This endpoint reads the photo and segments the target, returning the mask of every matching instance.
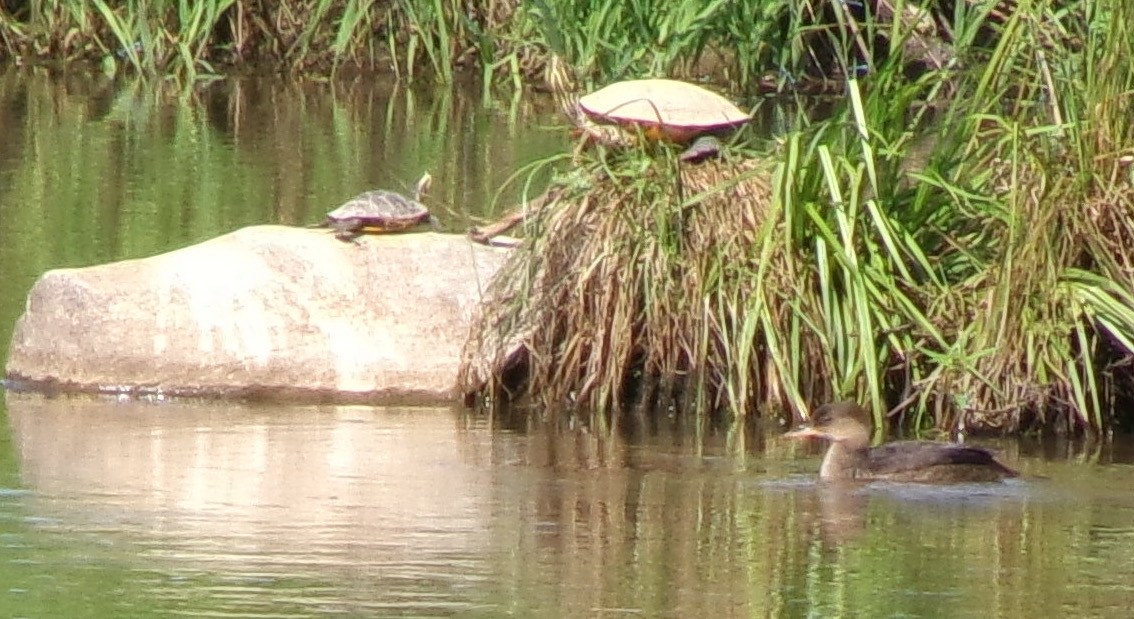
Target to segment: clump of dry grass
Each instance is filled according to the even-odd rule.
[[[728,396],[728,384],[742,350],[751,355],[754,348],[741,344],[742,337],[752,338],[742,314],[749,293],[755,288],[760,239],[772,208],[769,165],[759,160],[716,160],[679,169],[663,159],[630,158],[610,168],[596,165],[584,173],[590,180],[580,189],[566,192],[529,222],[529,239],[513,256],[489,290],[482,314],[473,327],[460,380],[467,393],[485,393],[498,402],[528,390],[539,404],[556,408],[576,405],[592,410],[618,410],[632,405],[663,406],[699,401],[714,409],[741,404]]]

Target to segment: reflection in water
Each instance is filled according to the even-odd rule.
[[[250,77],[227,79],[182,92],[173,85],[141,81],[125,83],[69,74],[65,81],[44,74],[0,73],[0,126],[6,127],[6,139],[0,142],[0,181],[15,210],[59,213],[52,223],[68,225],[64,218],[77,214],[98,215],[81,222],[100,226],[88,242],[110,240],[123,233],[130,248],[148,240],[141,233],[159,233],[164,244],[175,238],[210,236],[250,223],[306,224],[319,221],[325,212],[362,191],[381,187],[407,192],[425,169],[436,178],[432,193],[440,221],[449,230],[464,232],[471,216],[490,216],[519,199],[521,189],[504,181],[527,163],[565,150],[566,132],[551,126],[555,113],[548,97],[513,99],[511,106],[487,105],[477,84],[407,86],[395,80],[312,82]],[[493,206],[498,196],[507,203]]]
[[[314,594],[328,582],[343,581],[387,588],[388,602],[410,595],[421,608],[445,608],[448,590],[476,582],[469,568],[489,549],[488,506],[481,498],[490,481],[491,437],[485,428],[463,426],[446,410],[382,411],[360,407],[284,409],[246,409],[181,405],[143,406],[83,401],[10,401],[10,415],[24,483],[37,494],[25,503],[61,533],[124,530],[136,535],[138,557],[121,556],[123,570],[164,568],[182,576],[205,571],[223,577],[209,588],[238,579],[247,595],[267,595],[289,579],[307,580]],[[345,600],[314,595],[310,604],[345,604]]]
[[[1134,578],[1134,478],[1128,465],[1090,466],[1022,460],[1022,469],[1052,477],[993,485],[944,487],[879,484],[837,487],[814,481],[814,461],[793,461],[798,446],[771,439],[756,452],[720,435],[692,442],[688,435],[607,437],[585,432],[494,433],[482,420],[444,409],[377,409],[365,407],[247,407],[178,403],[145,404],[73,399],[52,400],[8,394],[9,418],[20,487],[0,492],[0,536],[11,559],[0,563],[0,607],[28,616],[106,616],[210,615],[313,616],[329,613],[369,616],[667,616],[674,617],[823,616],[1044,617],[1055,607],[1072,616],[1126,617]]]
[[[824,540],[831,544],[835,545],[855,539],[864,532],[866,523],[867,494],[858,488],[844,484],[821,484],[817,489],[819,523]]]

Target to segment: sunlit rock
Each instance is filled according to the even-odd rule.
[[[501,265],[508,251],[472,244],[464,236],[421,233],[361,237],[358,244],[340,242],[326,231],[259,225],[160,256],[85,268],[53,270],[41,276],[29,294],[26,310],[16,325],[6,368],[10,379],[83,390],[159,391],[164,393],[280,397],[328,397],[341,400],[431,401],[452,398],[461,349],[482,288]]]

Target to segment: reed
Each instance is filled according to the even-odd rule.
[[[568,198],[531,231],[530,241],[490,305],[479,350],[491,350],[483,364],[469,363],[465,386],[475,390],[483,378],[496,399],[523,385],[546,406],[580,405],[625,411],[637,402],[677,406],[697,415],[795,409],[832,397],[856,397],[872,406],[878,424],[903,422],[959,430],[1046,428],[1100,430],[1111,424],[1118,403],[1131,400],[1130,381],[1116,371],[1134,351],[1134,301],[1131,256],[1130,127],[1123,114],[1131,89],[1129,7],[1101,2],[1083,10],[1057,2],[1034,2],[1011,11],[961,12],[950,26],[958,51],[982,62],[962,73],[947,65],[912,75],[908,71],[916,20],[891,22],[889,55],[871,56],[866,27],[845,16],[842,29],[825,33],[844,58],[870,59],[870,78],[848,82],[842,104],[830,118],[815,123],[802,118],[775,153],[746,153],[777,161],[757,208],[726,192],[738,219],[715,221],[718,235],[735,229],[738,221],[753,221],[743,245],[720,239],[701,247],[686,227],[664,226],[686,201],[662,159],[621,159],[584,168],[592,189]],[[703,172],[724,187],[749,176],[742,163],[714,164]]]
[[[510,0],[481,3],[453,0],[401,0],[383,4],[368,0],[284,0],[278,3],[219,0],[109,1],[47,0],[0,7],[0,54],[49,60],[102,62],[108,72],[126,68],[148,75],[177,75],[192,79],[251,64],[304,72],[331,73],[346,69],[392,69],[400,76],[428,75],[448,82],[459,67],[473,67],[489,81],[499,78],[518,87],[538,73],[552,52],[570,61],[585,77],[598,76],[605,80],[644,75],[711,76],[744,87],[794,88],[802,79],[839,77],[881,64],[888,51],[873,42],[901,38],[910,49],[939,49],[940,37],[913,31],[931,20],[932,14],[918,14],[917,23],[893,15],[907,15],[907,3],[873,2],[870,7],[897,7],[875,15],[832,1],[742,3],[716,0],[598,2],[594,0],[539,0],[528,4]]]

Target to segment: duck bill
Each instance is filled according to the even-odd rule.
[[[790,431],[782,435],[786,438],[795,439],[816,438],[820,438],[825,435],[809,425],[805,425]]]

